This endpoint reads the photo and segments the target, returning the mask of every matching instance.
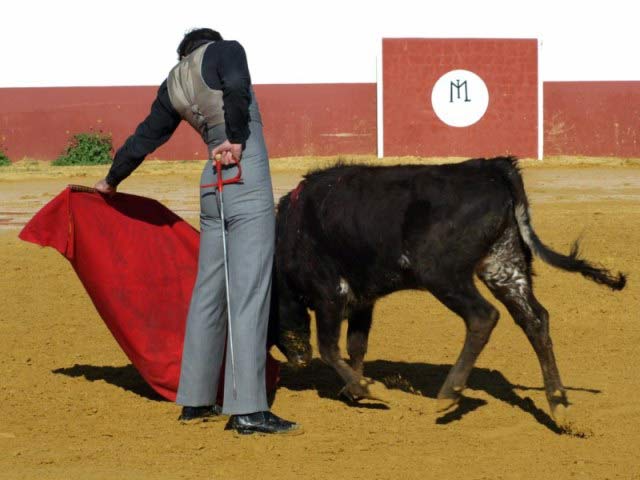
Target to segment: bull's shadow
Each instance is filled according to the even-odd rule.
[[[448,364],[411,363],[382,360],[365,362],[364,375],[384,384],[391,389],[398,389],[414,395],[420,395],[435,399],[439,390],[452,366]],[[530,398],[521,396],[516,392],[533,390],[544,391],[543,387],[535,387],[513,384],[506,379],[503,374],[496,370],[474,367],[468,381],[466,389],[484,391],[494,398],[503,401],[528,413],[538,422],[557,434],[565,433],[546,412],[536,406]],[[280,386],[293,390],[316,390],[320,397],[334,399],[359,408],[368,408],[387,409],[386,405],[379,403],[353,403],[339,396],[338,392],[343,386],[334,370],[324,364],[321,360],[314,358],[310,366],[302,370],[294,369],[285,364],[282,364]],[[446,424],[459,420],[467,414],[485,405],[486,401],[463,396],[457,407],[436,419],[437,424]],[[569,390],[587,392],[597,394],[602,392],[596,389],[573,387],[565,387]]]
[[[365,375],[384,384],[391,389],[398,389],[411,394],[435,398],[451,367],[449,364],[410,363],[381,360],[365,362]],[[536,406],[530,398],[521,396],[516,392],[535,390],[542,391],[543,387],[535,387],[512,384],[499,371],[475,367],[469,378],[467,389],[484,391],[494,398],[503,401],[528,413],[537,421],[555,433],[566,433],[560,429],[546,412]],[[297,370],[281,363],[281,377],[279,386],[294,390],[316,390],[320,397],[342,401],[349,405],[365,408],[388,409],[386,405],[379,403],[351,403],[337,395],[342,385],[335,371],[316,358],[309,367],[303,370]],[[156,401],[166,401],[149,386],[132,365],[120,366],[76,365],[71,367],[54,369],[52,373],[64,375],[75,378],[82,377],[89,381],[104,381],[144,398]],[[463,396],[457,408],[437,418],[436,423],[447,424],[461,419],[467,414],[485,405],[485,400],[469,398]],[[599,394],[600,390],[587,388],[565,387],[569,390]]]

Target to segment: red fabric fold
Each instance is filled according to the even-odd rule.
[[[191,294],[196,279],[199,242],[199,233],[184,220],[155,200],[133,195],[119,193],[110,198],[97,193],[80,192],[67,188],[40,210],[18,235],[22,240],[54,248],[69,260],[106,325],[131,362],[153,389],[166,399],[174,401],[178,385],[186,320]],[[278,378],[278,362],[268,354],[266,382],[268,392],[274,391]],[[222,398],[222,385],[218,397]]]

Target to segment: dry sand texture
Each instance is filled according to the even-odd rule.
[[[21,479],[172,478],[385,479],[425,479],[640,478],[640,377],[637,368],[640,358],[640,169],[637,163],[620,160],[576,161],[561,159],[554,162],[525,162],[524,177],[532,205],[533,224],[544,241],[565,253],[573,239],[582,235],[586,257],[629,274],[628,289],[616,294],[577,276],[535,262],[537,296],[550,313],[552,334],[560,370],[584,437],[561,434],[549,418],[537,359],[525,337],[500,304],[501,319],[471,376],[460,410],[443,416],[435,413],[435,396],[463,343],[463,322],[425,293],[403,291],[383,299],[376,307],[365,374],[390,385],[388,406],[372,403],[349,406],[335,396],[341,386],[336,374],[316,359],[308,370],[294,373],[285,367],[273,411],[304,424],[304,436],[277,438],[235,438],[218,423],[184,426],[177,423],[178,407],[155,396],[135,372],[103,324],[71,268],[57,252],[18,241],[18,228],[68,183],[94,184],[105,168],[56,169],[34,161],[0,170],[0,372],[0,478]],[[148,163],[122,186],[122,190],[156,198],[192,222],[197,218],[197,193],[200,162]],[[305,167],[328,163],[332,159],[273,161],[275,197],[294,187]]]

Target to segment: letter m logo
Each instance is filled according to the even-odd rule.
[[[462,99],[461,95],[463,89],[464,91],[464,102],[469,102],[471,101],[468,96],[468,90],[467,81],[465,80],[461,82],[458,78],[456,81],[450,81],[450,103],[454,103],[454,88],[456,95],[456,100],[460,100]]]

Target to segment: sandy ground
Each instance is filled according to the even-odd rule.
[[[463,343],[463,322],[423,292],[398,292],[377,303],[365,373],[387,384],[389,404],[348,405],[336,398],[340,383],[335,373],[316,359],[308,370],[294,373],[285,367],[273,408],[276,413],[303,423],[306,434],[296,437],[235,438],[218,423],[184,426],[175,421],[180,409],[154,395],[137,374],[106,329],[68,263],[57,252],[18,241],[18,228],[68,183],[92,184],[104,173],[105,167],[64,169],[28,162],[0,171],[0,418],[0,478],[20,479],[169,478],[388,479],[423,479],[640,478],[640,376],[636,368],[640,360],[640,166],[626,161],[525,162],[525,181],[532,205],[533,223],[543,241],[564,252],[574,238],[582,235],[586,257],[629,274],[628,289],[615,294],[576,275],[555,270],[536,260],[536,294],[550,313],[556,355],[581,435],[562,434],[548,416],[538,363],[529,343],[500,304],[501,320],[472,374],[460,409],[443,416],[435,412],[435,396]],[[123,184],[120,190],[155,197],[191,221],[196,221],[199,162],[149,163]],[[275,197],[294,187],[304,169],[330,160],[293,160],[273,164]]]

